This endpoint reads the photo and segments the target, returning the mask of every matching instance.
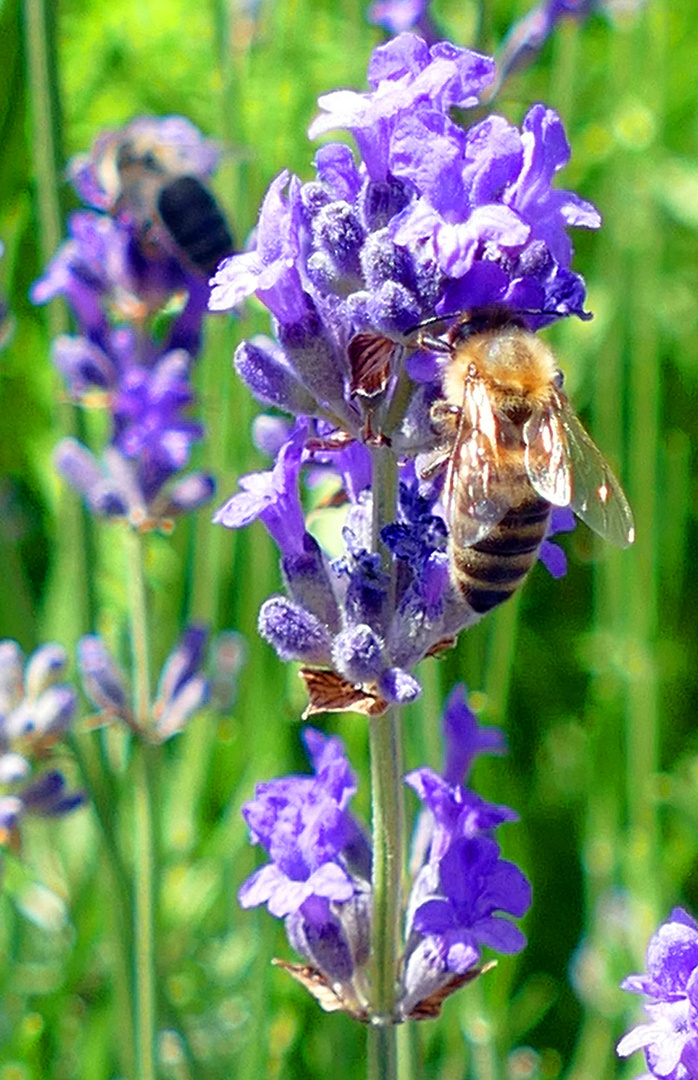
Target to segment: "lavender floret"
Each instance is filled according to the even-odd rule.
[[[621,988],[645,995],[644,1007],[650,1018],[650,1022],[632,1029],[618,1042],[617,1053],[623,1058],[643,1048],[650,1075],[665,1080],[688,1080],[698,1074],[698,1003],[696,997],[696,986],[698,982],[698,924],[688,912],[678,906],[652,937],[647,948],[647,974],[630,976],[621,984]]]

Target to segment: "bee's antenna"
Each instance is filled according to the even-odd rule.
[[[457,323],[461,327],[475,326],[483,328],[496,327],[512,321],[521,316],[532,315],[548,316],[560,318],[571,317],[580,313],[569,311],[562,311],[555,309],[535,308],[531,309],[521,308],[510,308],[505,305],[494,304],[490,306],[432,316],[416,324],[407,331],[408,336],[417,335],[419,331],[431,326],[441,323]],[[579,317],[587,319],[592,317],[591,313],[582,313]]]

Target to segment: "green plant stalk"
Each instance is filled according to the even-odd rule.
[[[369,736],[371,779],[373,861],[372,872],[371,971],[372,1000],[371,1009],[373,1020],[368,1030],[368,1080],[396,1080],[398,1062],[396,1031],[392,1018],[395,1001],[398,961],[398,947],[401,918],[401,889],[403,869],[403,803],[401,789],[402,756],[400,742],[400,710],[390,707],[383,716],[369,718]],[[390,557],[379,538],[382,525],[394,519],[397,493],[397,462],[386,446],[372,447],[373,482],[372,486],[373,508],[372,548],[380,552],[384,569],[390,569]],[[395,600],[392,595],[389,601],[391,608]]]
[[[58,114],[59,97],[55,61],[56,51],[52,32],[53,24],[49,17],[44,0],[24,0],[23,8],[28,79],[31,103],[33,160],[36,176],[37,206],[39,222],[39,242],[42,261],[46,264],[54,254],[61,240],[63,215],[60,200],[63,179],[59,165],[59,140],[60,124]],[[52,303],[49,307],[48,319],[51,336],[66,332],[68,325],[64,304]]]
[[[390,1022],[394,1004],[398,955],[398,940],[401,913],[402,843],[401,800],[398,794],[401,782],[399,737],[400,733],[399,709],[391,708],[383,716],[371,718],[369,731],[371,763],[373,845],[372,919],[371,936],[373,1012],[378,1026]]]
[[[43,0],[23,0],[24,37],[31,120],[31,146],[36,185],[39,254],[42,264],[47,265],[61,243],[64,215],[60,192],[64,191],[63,164],[60,142],[60,104],[54,27],[55,13]],[[43,632],[47,636],[60,636],[65,645],[71,644],[89,628],[91,603],[89,578],[85,554],[91,547],[90,528],[80,504],[72,495],[64,500],[58,514],[62,525],[47,594]],[[53,338],[68,331],[69,325],[65,304],[57,299],[49,303],[46,317],[49,335]],[[62,435],[73,436],[78,434],[77,412],[74,406],[63,406],[56,411]]]
[[[156,1080],[155,1048],[156,1016],[155,940],[156,830],[154,815],[153,787],[157,748],[149,743],[146,736],[137,741],[134,760],[135,783],[134,808],[135,844],[134,927],[135,1026],[136,1030],[137,1072],[139,1080]],[[126,530],[127,575],[133,661],[134,713],[137,725],[147,734],[150,724],[150,687],[146,588],[143,561],[143,540],[140,534],[130,528]]]
[[[95,749],[96,733],[79,732],[73,735],[70,742],[81,776],[89,795],[104,843],[103,851],[109,871],[109,894],[114,900],[111,912],[112,925],[117,942],[114,982],[119,1017],[118,1021],[119,1039],[118,1053],[125,1075],[133,1080],[137,1080],[134,1021],[132,1009],[131,970],[133,944],[131,906],[128,874],[124,865],[115,830],[113,809],[116,792],[111,776],[104,771]]]
[[[629,835],[627,873],[635,914],[632,939],[634,955],[644,956],[644,946],[662,912],[668,908],[668,898],[661,895],[662,876],[656,872],[660,864],[661,834],[655,785],[660,766],[660,687],[657,645],[660,628],[659,559],[665,557],[657,542],[657,524],[664,517],[658,467],[662,444],[659,407],[662,400],[662,356],[656,320],[647,317],[663,290],[664,223],[658,217],[654,200],[645,187],[647,159],[636,154],[632,160],[633,189],[640,193],[641,230],[629,260],[629,303],[631,356],[629,391],[632,421],[629,443],[631,490],[638,528],[632,559],[625,563],[628,630],[628,673],[625,722],[627,753],[626,783]],[[653,105],[658,131],[664,127],[665,66],[669,60],[668,36],[660,18],[646,35],[636,35],[632,59],[637,73],[649,67],[655,92]]]
[[[368,1031],[367,1076],[372,1080],[393,1080],[398,1075],[397,1068],[398,1064],[396,1026],[391,1024],[385,1025],[378,1025],[372,1024]]]

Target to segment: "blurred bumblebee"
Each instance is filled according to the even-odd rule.
[[[189,268],[208,277],[212,275],[221,259],[233,252],[233,238],[224,215],[212,194],[197,173],[188,148],[157,140],[157,125],[136,122],[110,137],[102,146],[96,167],[97,175],[108,197],[110,212],[115,216],[122,215],[134,225],[139,245],[147,256],[156,257],[167,254],[176,256]]]
[[[591,529],[617,546],[626,547],[634,541],[633,515],[619,482],[574,413],[562,389],[562,375],[548,346],[506,313],[486,312],[459,320],[441,346],[449,355],[442,379],[443,397],[432,406],[431,421],[441,440],[427,470],[429,474],[446,467],[444,502],[448,527],[451,579],[473,610],[483,614],[509,597],[519,586],[534,563],[548,529],[552,507],[570,507]]]

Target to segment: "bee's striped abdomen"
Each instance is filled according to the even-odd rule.
[[[174,179],[163,187],[158,200],[158,210],[165,226],[172,238],[194,266],[207,275],[212,275],[221,259],[233,252],[233,240],[226,221],[213,196],[196,176],[182,176]]]
[[[453,581],[471,607],[478,613],[485,613],[508,598],[522,582],[535,561],[540,547],[545,537],[551,510],[550,504],[532,494],[531,500],[509,511],[484,539],[469,547],[451,548],[451,564]]]

